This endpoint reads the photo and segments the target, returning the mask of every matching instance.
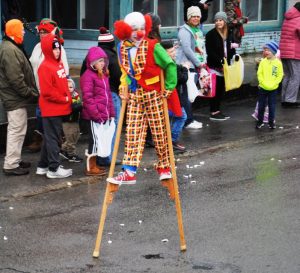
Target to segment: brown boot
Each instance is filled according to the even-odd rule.
[[[97,166],[96,161],[96,154],[88,154],[87,149],[85,154],[87,158],[87,163],[86,172],[85,172],[87,176],[102,176],[107,174],[106,168]]]
[[[35,130],[33,133],[33,142],[25,148],[30,152],[33,153],[39,152],[41,150],[43,138],[41,134]]]

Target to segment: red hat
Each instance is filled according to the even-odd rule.
[[[38,32],[39,31],[44,30],[48,32],[49,33],[53,31],[57,26],[57,23],[54,21],[48,18],[43,18],[45,19],[42,19],[40,23],[37,27]]]

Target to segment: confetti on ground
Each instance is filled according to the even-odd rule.
[[[190,166],[188,165],[186,165],[186,168],[190,168]]]
[[[189,174],[189,178],[193,177],[192,176],[192,174]]]
[[[293,158],[291,159],[296,160],[298,158]]]
[[[296,126],[296,129],[299,129],[299,126]]]
[[[184,178],[189,178],[189,175],[183,175]]]
[[[2,226],[0,226],[0,229],[2,229]]]
[[[191,166],[190,165],[190,169],[193,169],[195,167]]]
[[[279,129],[283,129],[285,127],[280,126]]]
[[[3,238],[5,241],[8,240],[8,239],[5,235]]]
[[[71,182],[67,182],[67,184],[69,187],[73,185],[72,184]]]
[[[194,165],[194,168],[201,167],[203,165]]]
[[[110,240],[108,240],[108,244],[112,244],[112,241]]]
[[[274,158],[269,159],[272,161],[273,161],[276,159]]]
[[[147,168],[144,168],[144,171],[147,172],[148,171]]]
[[[205,161],[201,161],[200,164],[200,165],[204,165],[205,163]]]
[[[13,210],[15,208],[13,207],[9,207],[10,210]]]
[[[176,161],[178,162],[181,161],[179,157]]]
[[[108,235],[112,235],[112,232],[108,232]]]
[[[196,184],[196,181],[194,179],[192,182],[191,180],[191,184]]]
[[[283,160],[278,160],[279,163],[283,162],[281,161]]]
[[[126,225],[122,223],[119,225],[122,226],[122,227]]]
[[[137,221],[140,223],[138,224],[142,224],[143,221],[141,220]]]
[[[162,239],[162,242],[166,243],[167,242],[170,240],[166,239]]]
[[[206,124],[207,127],[209,127],[209,124]]]

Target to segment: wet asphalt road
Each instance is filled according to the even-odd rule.
[[[300,165],[299,130],[291,130],[284,134],[259,133],[253,138],[249,138],[223,145],[221,149],[181,159],[177,164],[177,168],[187,248],[187,253],[180,253],[175,206],[168,198],[166,190],[159,184],[157,175],[152,170],[140,171],[137,185],[133,186],[121,187],[108,211],[99,259],[93,259],[92,256],[105,187],[105,183],[86,184],[55,192],[38,195],[30,198],[0,203],[0,273],[26,272],[35,273],[83,273],[87,272],[116,273],[142,272],[205,273],[300,273],[300,267]],[[164,244],[163,239],[169,239]]]

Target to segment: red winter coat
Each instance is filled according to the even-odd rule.
[[[52,44],[55,38],[51,33],[41,40],[42,51],[45,57],[44,61],[40,64],[38,71],[40,90],[39,104],[41,111],[42,117],[61,116],[69,115],[71,112],[71,106],[72,100],[71,95],[68,89],[68,85],[65,72],[64,67],[60,59],[56,60],[53,54]]]
[[[280,45],[279,44],[280,53],[280,57],[283,59],[293,59],[300,60],[300,11],[294,7],[290,8],[285,14],[285,19],[282,26]]]

